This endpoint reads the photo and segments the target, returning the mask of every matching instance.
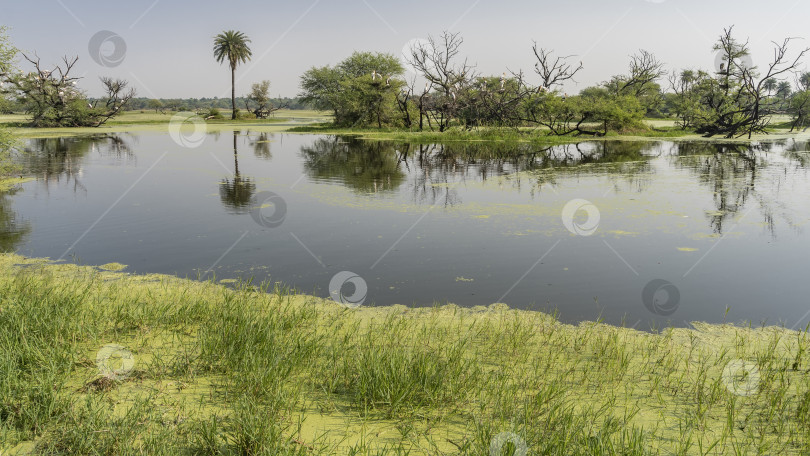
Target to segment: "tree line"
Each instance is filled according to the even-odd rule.
[[[552,135],[581,135],[604,136],[611,132],[633,133],[650,128],[642,121],[646,117],[674,117],[679,127],[709,136],[718,135],[732,137],[767,132],[773,114],[792,115],[792,129],[810,125],[810,73],[798,71],[808,47],[791,53],[792,37],[775,44],[773,59],[759,69],[751,63],[749,43],[736,37],[733,26],[723,30],[713,48],[717,56],[717,68],[710,70],[683,69],[667,72],[664,63],[644,49],[630,56],[627,71],[571,96],[562,90],[585,67],[572,56],[561,55],[533,43],[534,68],[529,74],[521,70],[490,76],[480,74],[462,53],[463,38],[460,34],[447,32],[417,43],[410,50],[405,63],[419,75],[406,78],[403,62],[388,53],[356,52],[335,66],[312,67],[300,77],[300,100],[317,108],[332,111],[336,127],[389,127],[443,132],[450,128],[472,129],[484,127],[536,128]]]

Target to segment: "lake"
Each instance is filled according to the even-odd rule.
[[[596,141],[558,146],[453,143],[428,145],[366,141],[346,137],[263,133],[244,129],[204,135],[193,147],[183,147],[168,134],[156,132],[26,140],[25,169],[37,178],[0,195],[0,248],[25,255],[96,265],[119,262],[131,273],[163,273],[198,279],[271,281],[354,306],[457,304],[468,308],[503,302],[514,308],[557,312],[566,323],[598,319],[646,330],[661,325],[687,326],[689,321],[769,323],[802,328],[810,322],[810,281],[806,278],[810,245],[807,223],[810,218],[810,148],[805,141],[788,140],[743,144],[710,142]]]

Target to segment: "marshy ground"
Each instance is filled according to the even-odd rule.
[[[0,257],[0,440],[5,453],[82,454],[766,454],[806,454],[810,449],[810,387],[807,333],[775,327],[755,328],[695,323],[691,329],[666,329],[653,333],[588,322],[571,327],[543,313],[511,310],[502,305],[464,309],[455,306],[415,309],[402,307],[349,309],[322,299],[246,282],[233,288],[164,276],[141,276],[6,254]]]

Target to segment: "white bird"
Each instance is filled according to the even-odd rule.
[[[451,91],[450,93],[452,97],[454,102],[456,101],[456,95],[454,91]]]
[[[429,88],[429,83],[426,83],[425,86],[424,93],[427,93]]]
[[[566,94],[565,92],[564,95],[562,99],[562,101],[566,101],[566,100],[568,96],[567,92]]]
[[[88,108],[91,108],[92,110],[93,106],[89,103],[88,104]]]
[[[506,73],[504,72],[500,80],[500,89],[503,90],[505,86],[506,78]]]
[[[723,71],[725,70],[725,63],[721,63],[720,66],[720,70]]]
[[[77,83],[77,81],[72,81],[72,85],[74,85],[74,87]]]
[[[386,80],[386,85],[387,87],[391,85],[390,84],[391,77],[389,76]]]
[[[377,73],[376,70],[373,70],[372,75],[372,79],[373,81],[376,80]]]

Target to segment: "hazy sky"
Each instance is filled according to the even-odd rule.
[[[272,80],[271,95],[296,96],[300,75],[310,67],[336,63],[356,50],[389,52],[399,56],[407,42],[448,30],[461,33],[465,40],[462,51],[482,74],[494,75],[510,69],[533,70],[532,40],[563,54],[576,54],[586,68],[567,90],[573,92],[625,71],[629,55],[641,47],[652,52],[672,70],[686,67],[712,69],[715,63],[711,46],[724,27],[734,24],[739,37],[749,38],[755,64],[763,65],[772,56],[772,41],[790,37],[809,38],[795,43],[794,48],[810,46],[810,0],[773,0],[768,2],[745,0],[659,0],[457,1],[302,0],[272,1],[248,0],[217,1],[155,0],[0,0],[0,23],[9,27],[13,43],[23,51],[36,52],[44,62],[58,62],[63,54],[80,56],[75,73],[86,77],[81,86],[94,95],[101,89],[97,76],[108,75],[129,79],[140,96],[165,98],[230,96],[230,72],[212,58],[212,36],[226,29],[241,30],[252,39],[253,61],[237,69],[237,94],[247,93],[251,83],[264,79]],[[121,37],[103,43],[101,54],[113,56],[122,40],[127,47],[122,61],[101,65],[94,61],[88,48],[92,37],[102,30]]]

